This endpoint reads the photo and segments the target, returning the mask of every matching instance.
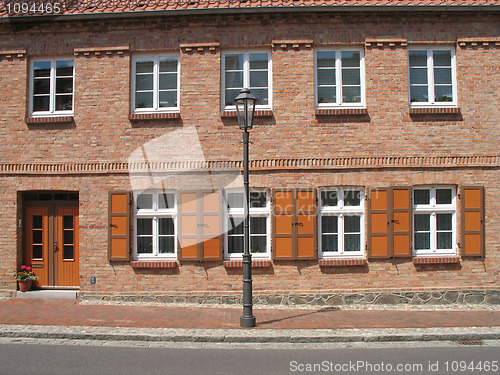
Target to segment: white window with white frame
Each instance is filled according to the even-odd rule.
[[[222,106],[224,110],[235,110],[234,100],[243,88],[249,88],[252,94],[257,98],[256,109],[272,109],[272,60],[270,51],[262,50],[253,50],[251,51],[227,51],[223,53],[222,60]]]
[[[450,186],[432,186],[430,187],[414,187],[413,192],[413,247],[415,256],[424,255],[456,255],[457,251],[456,238],[456,187]]]
[[[30,88],[30,104],[29,112],[31,116],[64,116],[73,115],[74,97],[74,79],[75,75],[74,68],[74,59],[67,57],[51,59],[47,58],[35,59],[31,61]]]
[[[434,48],[413,48],[408,51],[409,67],[409,85],[410,107],[453,107],[457,105],[457,94],[456,71],[455,52],[454,48],[444,47]]]
[[[365,108],[365,76],[364,51],[361,49],[341,48],[343,49],[317,49],[315,52],[315,84],[316,104],[317,108],[333,108],[337,107],[346,108]]]
[[[180,90],[180,63],[178,54],[168,54],[166,55],[144,56],[146,55],[135,56],[132,61],[132,113],[169,112],[179,112]]]
[[[250,226],[250,251],[254,259],[259,258],[270,259],[270,203],[269,192],[266,190],[252,190],[250,193],[249,218]],[[244,247],[244,192],[240,190],[230,190],[225,193],[226,206],[227,212],[226,218],[225,239],[225,259],[237,259],[242,258]]]
[[[365,235],[364,226],[364,188],[347,188],[321,188],[319,194],[319,218],[318,223],[319,231],[319,253],[321,258],[336,257],[364,256],[364,250]]]
[[[135,213],[134,218],[134,254],[136,259],[149,259],[166,258],[173,259],[177,258],[177,242],[176,238],[177,230],[176,222],[177,210],[176,196],[175,192],[165,191],[145,191],[134,196]]]

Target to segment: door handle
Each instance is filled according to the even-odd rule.
[[[303,226],[303,223],[297,222],[293,223],[292,224],[292,225]]]
[[[57,252],[58,251],[57,242],[58,241],[54,241],[54,252]]]

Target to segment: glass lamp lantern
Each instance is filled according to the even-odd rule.
[[[253,125],[255,106],[257,99],[254,95],[253,96],[248,88],[245,88],[240,91],[240,94],[236,97],[234,102],[236,107],[238,120],[240,129],[251,129]]]

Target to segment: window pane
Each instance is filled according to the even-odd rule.
[[[251,217],[250,220],[250,228],[251,234],[266,234],[267,232],[267,218],[265,217]]]
[[[359,87],[343,87],[342,90],[342,95],[343,93],[342,99],[344,103],[357,103],[361,102],[361,88]]]
[[[244,225],[243,218],[241,217],[238,217],[234,218],[229,218],[229,228],[228,235],[239,234],[243,234],[244,232]]]
[[[355,69],[349,68],[351,69],[342,69],[342,85],[359,85],[361,84],[360,77],[360,71],[359,69]]]
[[[438,214],[436,215],[437,223],[437,230],[440,231],[448,230],[452,231],[452,214]]]
[[[151,92],[138,92],[140,93],[136,93],[136,103],[135,101],[136,108],[152,108],[153,106],[153,93]]]
[[[336,83],[335,69],[319,69],[317,73],[317,81],[318,85],[329,85],[334,86]]]
[[[346,234],[344,237],[344,251],[360,251],[360,235],[358,234]]]
[[[174,253],[175,251],[175,244],[174,246],[175,241],[174,237],[160,237],[159,240],[159,253],[163,254],[168,253]]]
[[[421,51],[410,51],[409,54],[409,61],[410,67],[420,66],[421,67],[426,67],[427,65],[427,51],[423,50]]]
[[[159,200],[158,204],[160,209],[171,209],[175,207],[175,195],[171,193],[166,193],[168,194],[159,194]]]
[[[256,71],[258,72],[250,72],[250,87],[268,87],[268,72]]]
[[[226,72],[225,75],[225,87],[228,88],[242,88],[243,86],[243,72]]]
[[[450,67],[451,65],[451,51],[446,51],[434,50],[433,53],[433,60],[434,66],[445,66]]]
[[[64,259],[73,259],[74,255],[74,246],[70,245],[67,245],[63,246],[63,255]]]
[[[49,109],[49,96],[35,96],[33,99],[33,111],[48,111]]]
[[[266,237],[264,236],[252,236],[250,240],[250,247],[251,253],[265,253],[267,248],[266,243]]]
[[[225,105],[234,105],[234,100],[239,94],[241,90],[240,88],[236,89],[226,89],[225,92]]]
[[[231,70],[243,70],[243,54],[231,54],[225,56],[225,69],[226,71]]]
[[[450,68],[435,68],[434,71],[434,80],[435,84],[446,84],[451,85],[452,83],[452,72]]]
[[[227,196],[227,201],[228,207],[232,209],[237,208],[243,208],[244,204],[244,193],[228,193]]]
[[[338,204],[337,190],[329,190],[327,191],[321,191],[321,204],[323,207],[328,206],[337,206]]]
[[[414,216],[415,224],[414,222],[415,227],[415,231],[430,231],[430,214],[415,214]]]
[[[435,89],[435,101],[438,102],[453,102],[452,86],[436,86]]]
[[[415,233],[415,249],[418,250],[426,249],[430,249],[430,233]]]
[[[327,233],[331,234],[338,233],[338,217],[336,216],[322,216],[321,220],[322,232],[323,233]]]
[[[150,218],[145,218],[143,219],[137,219],[137,235],[152,235],[152,221],[154,221]]]
[[[178,62],[176,58],[163,58],[161,59],[160,60],[159,67],[159,71],[162,72],[177,72],[177,70]]]
[[[438,232],[437,235],[437,249],[452,249],[452,233],[450,232]]]
[[[338,236],[336,235],[322,235],[322,251],[325,252],[331,251],[333,252],[337,252],[338,250]]]
[[[360,206],[361,204],[361,191],[351,190],[349,190],[344,192],[344,206]]]
[[[249,66],[251,70],[256,69],[268,69],[268,56],[267,52],[262,54],[250,54],[250,62]]]
[[[267,196],[265,192],[250,192],[250,207],[253,208],[265,208],[267,203]]]
[[[154,69],[154,63],[152,59],[148,59],[146,58],[144,59],[137,59],[136,62],[136,73],[153,73]]]
[[[136,197],[136,201],[137,209],[152,209],[153,194],[141,194]]]
[[[153,90],[153,74],[143,74],[139,75],[136,75],[136,91],[149,90]]]
[[[177,89],[177,74],[167,73],[165,74],[160,74],[159,77],[159,89],[162,90],[172,90]]]
[[[152,253],[152,237],[138,237],[137,240],[137,251],[139,254],[146,253]]]
[[[56,64],[56,75],[57,77],[68,76],[73,76],[73,72],[74,62],[71,60],[67,61],[57,61]]]
[[[63,225],[64,229],[73,229],[73,216],[63,216]]]
[[[428,83],[428,75],[427,68],[411,68],[410,71],[410,82],[412,85],[415,84],[422,84],[427,85]]]
[[[60,78],[56,79],[56,93],[72,93],[73,91],[73,78]]]
[[[43,246],[41,245],[33,245],[32,248],[32,258],[35,259],[42,259],[43,257]]]
[[[426,86],[411,86],[410,93],[410,98],[411,102],[428,102],[428,87]]]
[[[72,104],[73,96],[71,95],[57,95],[56,98],[56,111],[71,110],[72,110]]]
[[[33,244],[40,244],[44,241],[42,239],[43,231],[41,230],[33,230],[32,233],[32,240]]]
[[[317,66],[318,68],[325,67],[335,67],[335,51],[323,51],[317,53]]]
[[[452,190],[450,189],[436,189],[436,203],[439,204],[451,204],[452,202]]]
[[[159,235],[174,235],[174,222],[172,218],[160,218],[159,221]]]
[[[35,79],[34,82],[34,94],[50,94],[50,79]]]
[[[414,203],[417,205],[429,205],[430,203],[430,190],[426,189],[428,190],[414,190]]]
[[[159,107],[163,108],[168,107],[177,107],[177,91],[161,91],[159,94]]]
[[[33,229],[42,229],[42,216],[40,215],[34,215],[33,218]]]
[[[344,232],[347,233],[356,233],[360,232],[360,226],[361,218],[358,216],[345,216],[344,219]]]
[[[51,63],[50,61],[40,61],[34,63],[34,77],[50,77]]]
[[[252,94],[257,97],[257,101],[256,104],[259,105],[268,105],[269,103],[268,89],[255,89],[251,87],[250,86],[251,92]]]
[[[74,234],[73,230],[65,230],[64,233],[63,237],[64,244],[73,244],[74,238]]]
[[[336,88],[334,87],[319,87],[318,90],[318,103],[336,103]]]
[[[228,239],[228,252],[231,253],[243,253],[244,241],[244,240],[243,236],[229,236]]]
[[[342,54],[342,67],[360,67],[360,52],[358,51],[342,51],[341,56]]]

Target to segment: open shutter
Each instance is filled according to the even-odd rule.
[[[369,219],[368,240],[368,255],[372,258],[387,258],[392,256],[392,248],[390,228],[391,213],[389,208],[391,201],[391,188],[377,188],[375,189],[370,189],[369,204],[369,211],[368,215]]]
[[[130,193],[121,191],[113,191],[109,193],[108,205],[109,203],[108,214],[108,261],[128,261],[130,258]]]
[[[298,190],[296,193],[296,211],[295,222],[297,242],[297,248],[296,259],[315,259],[317,256],[317,251],[316,240],[317,236],[316,213],[316,190]]]
[[[179,239],[180,259],[185,260],[199,260],[197,231],[198,227],[197,211],[197,192],[183,192],[179,194],[179,205],[178,203],[179,211]]]
[[[461,188],[461,196],[462,200],[461,205],[462,211],[461,215],[462,219],[461,232],[462,230],[461,251],[462,256],[484,256],[484,188],[480,186],[465,186]]]
[[[274,259],[279,260],[289,260],[293,259],[293,225],[294,203],[294,192],[291,190],[274,190],[273,223],[273,233],[274,255]]]
[[[410,187],[392,187],[392,216],[391,221],[393,224],[392,228],[393,240],[392,245],[394,257],[411,257],[412,255],[411,241],[412,231],[412,191]]]
[[[220,191],[214,192],[203,192],[200,201],[202,204],[202,225],[199,226],[202,238],[199,245],[202,246],[202,256],[204,260],[218,260],[222,259],[222,248],[223,242],[221,229],[223,225],[221,211],[221,201]]]

